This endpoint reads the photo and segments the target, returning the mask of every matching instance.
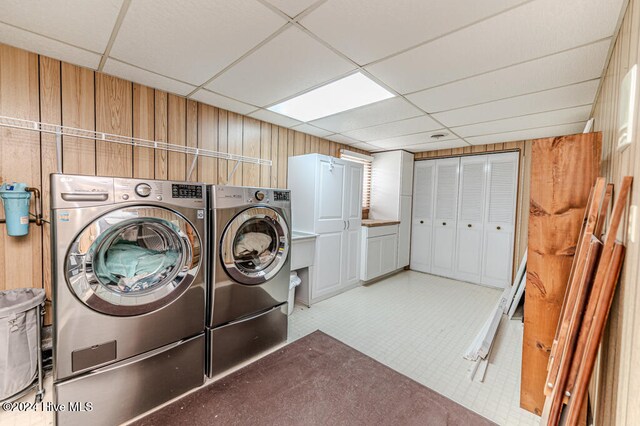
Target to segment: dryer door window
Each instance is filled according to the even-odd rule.
[[[132,207],[112,212],[98,219],[81,232],[68,253],[66,271],[68,283],[78,298],[91,308],[106,314],[121,316],[138,315],[153,311],[173,301],[187,289],[197,273],[200,266],[201,243],[196,231],[186,219],[172,211],[155,207]]]
[[[289,249],[289,231],[285,220],[277,211],[266,207],[254,207],[239,213],[227,226],[223,234],[220,250],[223,265],[228,274],[237,282],[250,285],[263,283],[270,279],[278,273],[286,263]]]

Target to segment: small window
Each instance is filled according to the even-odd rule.
[[[340,151],[340,158],[350,161],[358,163],[363,165],[363,187],[362,208],[367,211],[370,207],[371,185],[371,173],[373,157],[344,149]]]

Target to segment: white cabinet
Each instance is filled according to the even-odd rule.
[[[510,283],[513,257],[518,170],[518,152],[421,161],[415,164],[414,206],[411,232],[412,236],[411,269],[497,287],[504,287]]]
[[[339,293],[358,284],[360,280],[361,220],[362,186],[363,166],[359,164],[319,154],[300,155],[288,159],[288,186],[291,191],[292,211],[292,230],[318,234],[315,244],[315,259],[312,273],[310,303]]]
[[[362,265],[361,269],[362,273],[361,280],[368,281],[392,272],[397,269],[396,267],[398,232],[398,225],[393,225],[374,227],[363,227],[362,236]]]
[[[414,154],[399,150],[373,154],[372,171],[371,202],[369,218],[373,219],[401,221],[397,239],[397,248],[396,269],[402,268],[410,264],[411,214]]]

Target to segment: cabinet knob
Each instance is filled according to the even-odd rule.
[[[446,226],[446,222],[443,222],[442,225],[445,226]]]
[[[472,227],[472,224],[469,224],[467,225],[469,229],[470,228]]]
[[[424,221],[422,220],[420,220],[420,224],[424,224]]]
[[[496,227],[497,230],[501,230],[501,227],[499,226]]]

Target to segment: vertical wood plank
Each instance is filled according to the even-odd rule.
[[[307,152],[305,152],[306,146],[306,141],[305,134],[295,131],[293,132],[294,136],[293,156],[303,155]]]
[[[168,142],[168,95],[166,92],[155,90],[154,115],[155,140],[159,142]],[[155,165],[155,179],[168,179],[168,153],[166,149],[155,149],[154,155]]]
[[[289,149],[288,138],[288,133],[287,129],[278,126],[278,183],[277,188],[287,188],[288,184],[287,180],[288,166]]]
[[[272,162],[272,165],[270,169],[271,180],[270,181],[270,187],[275,188],[279,188],[278,179],[278,171],[280,167],[279,160],[279,127],[275,125],[271,125],[271,142],[270,158]]]
[[[182,146],[186,146],[186,99],[172,94],[168,94],[168,143]],[[182,181],[186,180],[186,154],[168,151],[168,179]]]
[[[218,111],[218,137],[219,151],[227,153],[228,152],[228,111],[220,109]],[[218,184],[228,184],[228,175],[229,171],[228,167],[229,163],[227,160],[218,160]]]
[[[218,112],[217,108],[204,104],[198,104],[198,146],[203,149],[218,151]],[[209,184],[214,184],[218,183],[218,159],[203,157],[198,160],[198,178],[203,182]]]
[[[50,199],[50,174],[57,171],[56,141],[54,135],[42,133],[40,136],[41,140],[41,180],[42,214],[45,221],[42,227],[42,249],[43,283],[47,299],[45,307],[45,324],[51,324],[52,316],[51,304],[52,296],[51,256]],[[60,61],[40,56],[40,119],[44,122],[54,124],[61,124],[61,66]]]
[[[186,146],[193,148],[198,148],[198,110],[199,106],[198,102],[191,100],[187,100],[186,109]],[[203,159],[201,158],[196,159],[194,154],[188,154],[186,157],[186,168],[187,174],[186,179],[192,182],[196,182],[200,181],[198,163]],[[187,176],[191,168],[195,159],[197,161],[193,169],[191,176]]]
[[[260,158],[266,160],[271,160],[271,152],[272,146],[271,142],[272,132],[272,128],[271,124],[264,122],[260,122]],[[271,187],[271,167],[263,165],[264,166],[260,166],[260,187]]]
[[[229,111],[228,118],[228,152],[231,154],[242,155],[243,130],[243,116]],[[229,173],[231,173],[235,167],[235,171],[229,182],[230,185],[235,185],[242,186],[243,170],[244,167],[242,163],[238,163],[234,161],[229,161]]]
[[[102,132],[123,136],[132,136],[132,83],[115,77],[100,73],[95,73],[96,97],[96,130]],[[133,172],[132,161],[132,146],[96,141],[96,170],[98,175],[109,176],[132,177]]]
[[[62,82],[62,125],[75,128],[91,130],[95,130],[95,113],[94,76],[93,71],[63,62],[61,66]],[[90,175],[96,175],[96,142],[91,140],[77,138],[65,136],[63,140],[63,173]]]
[[[260,136],[261,130],[260,121],[249,117],[244,117],[243,123],[242,155],[249,157],[261,157],[261,134]],[[260,186],[260,166],[256,164],[243,163],[242,178],[242,184],[245,186]]]
[[[319,153],[325,155],[330,155],[330,142],[326,140],[322,139],[319,142]]]
[[[133,84],[133,137],[148,140],[155,140],[155,94],[154,89],[138,84]],[[155,153],[153,149],[141,147],[134,147],[133,152],[133,176],[137,178],[146,178],[153,179],[155,175]]]

